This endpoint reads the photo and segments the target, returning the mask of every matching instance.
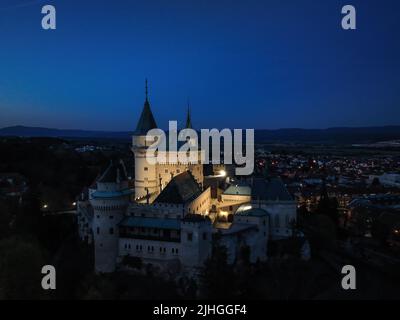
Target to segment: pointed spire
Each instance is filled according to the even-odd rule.
[[[157,128],[157,125],[150,107],[150,104],[148,98],[148,82],[146,77],[145,84],[145,100],[143,109],[139,120],[136,129],[135,134],[138,135],[143,135],[147,134],[148,131],[152,129]]]
[[[148,102],[148,81],[146,77],[145,82],[145,102]]]
[[[189,128],[192,129],[191,117],[190,110],[190,105],[189,100],[188,98],[187,114],[186,124],[185,128]]]

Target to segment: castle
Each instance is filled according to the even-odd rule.
[[[146,80],[146,96],[142,112],[132,139],[132,149],[135,161],[134,188],[130,188],[126,169],[122,161],[113,161],[93,185],[80,195],[77,204],[77,214],[79,233],[82,240],[93,243],[95,254],[95,271],[99,273],[113,272],[128,265],[127,261],[138,259],[143,263],[155,265],[161,268],[197,269],[202,267],[211,254],[213,238],[217,235],[221,244],[227,248],[229,264],[235,262],[242,247],[247,245],[250,249],[250,262],[265,261],[267,257],[267,245],[269,240],[286,238],[292,235],[292,223],[296,218],[296,203],[288,192],[280,179],[268,179],[261,177],[252,177],[239,181],[225,173],[229,170],[222,165],[213,166],[214,175],[205,176],[201,159],[197,162],[186,164],[170,162],[150,164],[146,157],[146,151],[150,144],[146,136],[149,130],[158,128],[150,106]],[[191,118],[188,110],[186,127],[191,128]],[[214,184],[215,180],[223,183]]]

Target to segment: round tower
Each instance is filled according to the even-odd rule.
[[[94,210],[93,225],[92,224],[94,238],[95,254],[95,271],[99,273],[105,273],[114,272],[116,268],[118,253],[119,232],[118,225],[125,216],[129,203],[129,199],[132,192],[128,185],[128,181],[125,168],[121,160],[120,162],[112,162],[101,177],[97,180],[97,188],[91,195],[90,202]]]
[[[146,137],[149,131],[158,128],[150,107],[148,96],[148,88],[147,81],[146,79],[145,92],[145,100],[143,109],[135,131],[133,135],[132,144],[132,150],[134,154],[135,162],[135,199],[138,201],[147,201],[151,195],[158,192],[159,188],[159,184],[157,175],[156,161],[148,161],[146,154],[148,147],[151,146],[157,137],[155,135],[150,141],[146,141]]]

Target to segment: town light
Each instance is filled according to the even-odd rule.
[[[43,206],[43,209],[47,209],[48,207],[47,203],[46,205],[45,203]]]
[[[221,176],[224,177],[226,176],[226,171],[225,170],[221,170],[220,173]]]

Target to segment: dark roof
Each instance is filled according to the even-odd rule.
[[[135,131],[134,134],[139,135],[146,135],[149,130],[157,128],[157,125],[152,112],[150,106],[148,99],[146,98],[142,112]]]
[[[256,208],[249,204],[245,204],[241,206],[240,206],[235,213],[235,215],[242,216],[246,216],[261,217],[268,216],[268,212],[265,210],[261,208]]]
[[[247,184],[241,183],[237,183],[239,184],[231,185],[222,193],[225,195],[236,195],[249,196],[251,193],[251,188]]]
[[[157,203],[185,204],[195,199],[201,194],[201,190],[198,184],[191,173],[188,170],[174,177],[162,191],[155,201]]]
[[[189,128],[192,129],[192,124],[191,119],[190,108],[188,107],[186,122],[186,124],[185,128]]]
[[[112,161],[108,167],[103,174],[97,181],[97,182],[104,183],[116,183],[123,181],[128,180],[125,167],[122,161],[122,160],[118,161]]]
[[[135,227],[152,228],[161,229],[176,230],[180,230],[180,220],[176,219],[155,218],[143,217],[130,216],[125,218],[120,222],[119,226],[124,227]]]
[[[208,216],[204,216],[199,214],[187,214],[182,220],[182,221],[187,222],[192,222],[197,223],[202,222],[211,221],[209,217]]]
[[[275,178],[267,180],[262,178],[256,178],[251,181],[252,193],[252,200],[270,200],[274,201],[278,200],[283,201],[289,201],[294,200],[283,183],[281,179]]]

